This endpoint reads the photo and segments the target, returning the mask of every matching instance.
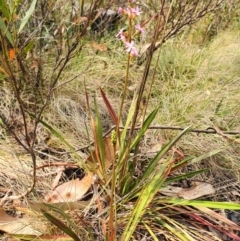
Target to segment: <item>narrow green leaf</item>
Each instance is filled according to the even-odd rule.
[[[102,126],[99,113],[97,104],[96,99],[95,97],[94,100],[95,107],[96,123],[96,131],[97,143],[99,150],[100,155],[100,159],[102,167],[105,176],[106,169],[105,160],[104,155],[105,157],[104,148],[104,142],[103,137]]]
[[[132,120],[134,113],[137,99],[135,94],[131,103],[131,105],[128,111],[127,119],[125,124],[124,127],[123,131],[121,133],[119,147],[119,160],[122,160],[123,157],[126,152],[126,137],[128,129],[129,126]],[[122,162],[118,162],[117,165],[118,165]]]
[[[210,201],[192,200],[187,200],[176,198],[173,198],[169,199],[161,199],[161,201],[159,200],[162,204],[163,202],[165,203],[177,205],[187,206],[200,207],[204,207],[220,209],[236,210],[240,210],[240,204],[235,203],[231,202],[216,202]]]
[[[71,217],[70,217],[60,208],[56,206],[50,204],[44,203],[42,204],[51,210],[61,215],[64,219],[65,220],[66,220],[71,227],[75,229],[76,232],[80,233],[82,232],[76,224],[72,221]]]
[[[9,9],[6,3],[6,0],[0,0],[0,9],[3,14],[3,15],[9,22],[10,18],[10,14]]]
[[[144,212],[152,200],[155,195],[159,190],[161,186],[164,182],[166,178],[166,174],[167,174],[170,168],[170,162],[169,160],[167,161],[161,165],[160,169],[156,171],[156,169],[149,177],[149,181],[143,188],[140,194],[133,210],[131,213],[129,220],[125,228],[121,238],[121,241],[129,241],[138,224]]]
[[[128,111],[127,119],[125,123],[124,128],[121,134],[120,149],[121,151],[121,146],[124,146],[124,144],[126,140],[126,136],[128,129],[133,117],[135,109],[137,99],[135,94],[131,103],[131,105]]]
[[[62,215],[62,213],[64,213],[63,209],[60,208],[55,205],[54,205],[47,203],[42,203],[42,205],[43,205],[48,209],[52,211],[56,212]],[[46,211],[45,208],[44,210]]]
[[[190,156],[188,157],[187,157],[173,165],[172,170],[173,171],[178,170],[178,169],[183,167],[184,166],[188,165],[188,163],[192,160],[193,160],[194,157]]]
[[[0,66],[0,73],[2,73],[0,76],[1,79],[2,75],[3,73],[5,76],[9,76],[9,74],[4,70],[5,69]]]
[[[216,154],[224,150],[225,149],[219,149],[212,151],[195,158],[187,158],[178,163],[173,166],[172,171],[174,171],[183,167],[184,166],[188,165],[193,164],[207,158]]]
[[[34,46],[34,42],[32,41],[30,41],[24,48],[23,52],[26,54],[31,50],[32,50],[33,46]]]
[[[217,154],[220,152],[221,152],[225,149],[218,149],[213,151],[212,151],[200,156],[193,159],[189,161],[188,160],[188,164],[193,164],[207,158]]]
[[[143,180],[147,178],[151,173],[155,171],[155,169],[159,162],[163,157],[177,142],[189,129],[191,127],[188,127],[184,130],[177,136],[166,145],[164,146],[163,147],[151,161],[145,171],[142,178]]]
[[[43,210],[41,210],[44,216],[51,222],[61,230],[65,233],[69,235],[71,237],[76,241],[81,241],[81,240],[74,231],[73,231],[65,224],[60,220],[51,214]]]
[[[156,108],[156,109],[152,111],[144,122],[142,127],[139,131],[137,135],[131,144],[130,149],[131,150],[138,144],[141,138],[145,133],[148,128],[153,121],[157,113],[159,108]]]
[[[13,47],[13,41],[12,36],[9,31],[4,22],[2,18],[0,16],[0,29],[2,29],[2,31],[6,36],[8,40],[11,44]]]
[[[61,134],[48,124],[44,121],[40,119],[39,118],[39,122],[45,127],[63,143],[74,153],[75,153],[77,158],[79,159],[79,156],[77,155],[75,150],[73,146],[68,143],[62,136]],[[36,118],[36,116],[35,115],[31,113],[26,110],[25,110],[29,115],[32,118]]]
[[[128,193],[132,190],[133,190],[137,182],[135,181],[137,180],[133,180],[132,175],[130,172],[127,172],[127,173],[123,180],[124,185],[122,189],[122,195],[124,195]]]
[[[10,234],[9,236],[16,239],[13,240],[15,241],[19,240],[24,241],[73,241],[75,240],[67,235],[48,235],[50,234],[42,235],[38,235],[20,234]],[[11,238],[10,240],[12,240]]]
[[[64,212],[70,210],[76,209],[81,210],[85,209],[89,204],[89,201],[77,201],[75,202],[67,202],[57,203],[51,204],[51,205],[51,206],[56,207],[63,211]],[[50,204],[36,202],[28,202],[29,207],[33,210],[37,212],[40,212],[41,209],[47,211],[51,210],[49,206],[48,208],[47,205],[50,205]]]
[[[169,178],[165,181],[164,185],[167,185],[173,182],[174,182],[188,178],[190,178],[202,173],[208,171],[209,169],[207,168],[205,169],[204,169],[196,171],[190,172],[186,174],[182,175],[177,175],[179,176]],[[172,168],[171,171],[172,173]]]
[[[44,121],[40,119],[39,122],[45,127],[60,140],[65,144],[72,150],[70,151],[75,151],[75,150],[62,136],[59,132],[58,132],[52,127]],[[32,118],[36,118],[37,117],[33,114],[27,111],[26,111]]]
[[[59,132],[45,122],[41,120],[38,121],[45,126],[45,127],[49,129],[52,134],[53,134],[68,147],[69,147],[69,148],[72,152],[76,152],[75,151],[74,147],[69,144]]]
[[[152,200],[155,195],[163,184],[167,177],[167,175],[171,168],[170,162],[170,158],[163,163],[160,167],[158,165],[159,161],[174,144],[187,132],[190,127],[188,127],[181,133],[166,145],[159,152],[153,160],[149,165],[143,176],[142,181],[146,180],[146,184],[143,188],[139,196],[135,206],[130,216],[129,220],[121,238],[122,241],[129,241],[134,231],[144,212],[144,211]],[[156,114],[156,110],[151,113],[145,124],[145,129],[152,122],[153,118]],[[144,133],[144,127],[143,130]]]
[[[157,237],[154,233],[154,232],[149,225],[147,225],[144,221],[143,225],[144,225],[146,229],[149,233],[153,239],[155,241],[159,241],[159,239]]]
[[[167,229],[174,235],[178,237],[180,239],[178,240],[185,241],[195,241],[195,239],[194,239],[188,234],[187,233],[184,229],[180,228],[175,222],[171,222],[172,225],[170,225],[166,222],[163,220],[158,218],[158,222]]]
[[[126,136],[125,127],[121,137],[121,144],[119,150],[119,156],[117,164],[116,172],[119,173],[121,173],[120,175],[120,179],[122,179],[126,174],[125,172],[124,174],[121,172],[122,168],[125,170],[126,164],[126,160],[130,157],[125,156],[128,155],[129,155],[129,151],[134,148],[136,147],[136,146],[139,142],[142,136],[143,136],[155,117],[158,111],[158,108],[156,108],[156,109],[152,111],[143,124],[142,128],[139,130],[137,135],[133,141],[132,141],[130,137],[131,142],[131,144],[129,140],[125,146],[125,144],[126,140],[122,138]],[[134,168],[134,165],[129,165],[128,167],[128,171],[132,172]],[[125,188],[124,186],[125,191],[127,190],[130,185],[130,183],[124,183],[123,181]],[[123,190],[121,187],[121,192],[123,192]],[[134,110],[132,110],[133,112],[134,115]],[[125,165],[124,169],[123,167]]]
[[[9,10],[11,15],[14,15],[12,14],[16,13],[16,9],[18,6],[22,1],[22,0],[17,1],[15,0],[11,0],[9,1],[8,2]]]
[[[18,35],[20,33],[26,24],[33,13],[34,12],[37,1],[38,0],[33,0],[30,6],[30,7],[26,13],[26,14],[22,20],[18,31]]]

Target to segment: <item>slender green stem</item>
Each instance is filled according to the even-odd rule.
[[[128,55],[126,70],[126,74],[124,86],[123,93],[122,95],[120,108],[118,118],[118,122],[116,127],[116,131],[117,137],[120,144],[119,128],[121,120],[123,107],[124,101],[125,101],[127,88],[129,76],[130,65],[131,59],[132,57],[130,53]],[[128,41],[131,42],[132,30],[132,20],[133,19],[129,18],[129,22]]]
[[[116,220],[116,154],[115,156],[116,150],[116,146],[114,143],[114,159],[113,163],[112,178],[111,195],[109,215],[109,240],[115,240],[116,234],[116,228],[117,230],[116,223],[117,225]],[[115,226],[114,224],[115,222]]]
[[[120,139],[119,136],[119,127],[121,123],[122,112],[123,108],[124,101],[126,97],[126,93],[128,81],[129,75],[130,64],[131,58],[130,54],[129,53],[128,58],[126,70],[126,74],[124,86],[123,93],[122,95],[120,108],[118,118],[118,122],[116,128],[116,132],[118,140]]]
[[[119,112],[118,123],[116,128],[116,132],[119,143],[119,145],[120,145],[124,144],[120,142],[119,128],[122,112],[124,101],[126,96],[126,92],[128,83],[129,76],[130,64],[132,57],[131,53],[128,54],[128,59],[126,69],[126,74],[124,87],[123,94],[121,101],[120,111]],[[126,149],[124,150],[123,161],[123,166],[121,171],[120,182],[121,184],[125,174],[126,166],[128,154],[130,149],[130,143],[129,140]],[[132,34],[132,19],[133,18],[129,17],[129,25],[128,38],[128,42],[131,42]],[[122,184],[121,185],[122,187]]]

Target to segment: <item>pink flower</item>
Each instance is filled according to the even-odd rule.
[[[126,8],[126,9],[125,13],[130,17],[128,18],[132,18],[132,19],[136,17],[136,16],[141,14],[140,10],[137,6],[136,8]]]
[[[121,7],[119,7],[118,10],[119,13],[124,14],[125,12],[125,10]]]
[[[140,15],[141,13],[139,8],[137,6],[136,8],[132,8],[132,13],[136,15]]]
[[[127,42],[125,43],[127,48],[126,51],[132,55],[135,56],[140,56],[137,51],[135,47],[134,46],[134,41],[131,41],[131,43]]]
[[[124,30],[126,29],[122,28],[116,36],[117,37],[119,37],[121,41],[125,41]]]
[[[146,31],[140,26],[142,25],[139,24],[135,25],[135,27],[140,33],[144,33]]]

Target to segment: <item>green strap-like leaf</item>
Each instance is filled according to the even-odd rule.
[[[4,22],[2,18],[0,16],[0,28],[2,31],[5,36],[6,34],[6,36],[8,40],[11,44],[13,47],[13,40],[11,35],[8,29],[7,28],[7,27]]]
[[[167,185],[173,182],[179,181],[180,180],[184,180],[184,179],[193,177],[199,174],[203,173],[210,170],[208,169],[210,168],[205,168],[207,169],[202,169],[200,170],[187,173],[188,174],[178,175],[179,176],[169,178],[165,181],[164,185]],[[174,169],[171,169],[171,173],[172,171]]]
[[[179,205],[185,206],[202,207],[214,208],[219,209],[236,210],[240,210],[240,204],[235,203],[231,202],[216,202],[210,201],[192,200],[188,200],[176,198],[171,198],[169,199],[162,199],[158,200],[162,203],[164,202],[165,203]]]
[[[170,219],[172,221],[170,226],[168,223],[161,219],[158,219],[159,223],[171,232],[171,233],[179,238],[179,240],[184,241],[192,241],[196,240],[192,238],[186,231],[186,230],[183,229],[178,225]]]
[[[144,122],[143,126],[142,127],[138,133],[136,137],[132,143],[131,144],[130,149],[132,149],[137,145],[141,138],[145,133],[146,131],[153,121],[157,113],[159,108],[155,108],[157,109],[153,110]]]
[[[55,206],[50,204],[44,203],[42,204],[51,210],[61,215],[65,221],[67,221],[70,227],[71,226],[77,233],[81,233],[81,231],[79,227],[74,223],[73,219],[64,212],[62,208],[60,208],[55,205]],[[44,207],[45,213],[46,211]],[[41,210],[43,210],[42,208]]]
[[[67,142],[61,134],[51,126],[44,121],[40,119],[39,118],[39,122],[45,127],[63,143],[74,153],[72,154],[76,154],[76,152],[73,146]],[[35,115],[31,113],[26,110],[25,110],[29,115],[30,117],[35,119],[36,117]],[[79,156],[77,155],[75,156],[79,158]]]
[[[43,215],[51,222],[55,225],[61,230],[65,233],[69,235],[71,237],[76,241],[81,241],[81,240],[74,231],[73,231],[65,224],[60,220],[51,214],[43,210],[42,211]]]
[[[119,156],[120,161],[125,153],[126,147],[126,137],[128,129],[129,126],[132,120],[133,114],[134,116],[134,111],[136,106],[136,102],[137,100],[136,95],[134,95],[131,105],[128,111],[127,119],[123,130],[121,133],[119,150],[120,155]]]
[[[151,228],[151,227],[144,222],[143,224],[153,239],[155,241],[159,241],[159,240],[152,229]]]
[[[149,177],[149,181],[143,188],[134,207],[133,211],[132,211],[128,222],[124,230],[123,234],[121,238],[121,241],[126,241],[130,240],[132,235],[136,228],[144,212],[148,206],[151,202],[153,198],[158,191],[161,186],[164,182],[166,178],[166,174],[168,173],[170,166],[170,162],[168,159],[166,162],[162,164],[162,165],[157,172],[156,169]]]
[[[18,35],[20,33],[26,24],[33,13],[34,12],[37,1],[38,0],[33,0],[30,7],[26,13],[26,14],[22,20],[18,31]]]
[[[3,15],[9,22],[10,16],[10,14],[9,9],[6,3],[6,0],[0,0],[0,9],[3,14]]]
[[[160,150],[157,154],[151,161],[146,169],[142,178],[143,180],[147,178],[155,169],[158,164],[160,159],[163,158],[163,157],[177,142],[189,129],[191,127],[188,127],[183,131],[176,137],[172,140]]]
[[[96,133],[97,143],[96,143],[99,149],[101,165],[102,165],[102,169],[104,173],[103,173],[105,176],[106,168],[105,161],[104,144],[103,135],[102,126],[99,113],[98,106],[96,101],[96,97],[94,97],[95,110],[96,122]]]

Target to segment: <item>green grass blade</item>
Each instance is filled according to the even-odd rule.
[[[33,0],[31,4],[29,9],[27,10],[26,14],[22,20],[18,31],[18,34],[21,33],[22,30],[26,24],[33,13],[34,12],[37,1],[38,0]]]
[[[100,159],[104,176],[105,176],[106,172],[105,158],[104,147],[104,142],[103,137],[102,126],[99,113],[97,104],[96,99],[97,98],[94,98],[96,121],[96,136],[97,140],[95,140],[99,151],[100,157]]]
[[[23,3],[22,2],[22,0],[17,1],[13,0],[9,0],[11,1],[8,1],[9,10],[11,15],[13,15],[16,11],[17,7],[18,9],[19,4]]]
[[[177,142],[189,129],[191,127],[188,127],[184,130],[176,137],[161,149],[157,154],[152,160],[146,169],[144,173],[142,178],[143,180],[147,178],[151,173],[155,171],[156,166],[158,165],[159,161]]]
[[[174,171],[181,168],[182,167],[188,165],[188,163],[192,160],[193,160],[194,157],[190,156],[191,157],[187,157],[173,165],[172,170],[173,171]]]
[[[76,154],[75,148],[67,142],[61,134],[56,130],[44,121],[40,119],[39,118],[39,122],[45,127],[55,136],[70,149],[72,153],[74,153],[78,160],[80,157],[80,156]],[[26,111],[29,115],[32,118],[36,118],[36,116],[35,115],[31,113],[26,110]]]
[[[131,144],[130,149],[131,150],[137,145],[142,137],[145,133],[148,128],[153,121],[156,116],[157,113],[159,109],[160,108],[156,108],[156,109],[152,111],[144,122],[142,127],[139,131],[137,135]]]
[[[124,151],[121,151],[124,149],[126,140],[126,136],[128,129],[129,126],[132,120],[134,113],[137,99],[135,95],[132,101],[131,105],[129,109],[126,122],[123,130],[121,134],[120,142],[120,146],[119,151],[120,153],[124,153]]]
[[[76,232],[80,233],[82,232],[79,228],[71,219],[63,210],[53,205],[45,203],[43,203],[44,205],[45,206],[51,210],[61,215],[68,223]]]
[[[69,144],[59,132],[45,122],[41,120],[38,121],[45,127],[55,136],[63,143],[73,152],[75,152],[75,150],[73,146]]]
[[[175,170],[183,167],[184,166],[196,163],[202,160],[217,154],[225,149],[218,149],[213,151],[212,151],[195,158],[187,159],[180,162],[173,166],[172,170],[174,171]]]
[[[167,185],[173,182],[181,180],[188,178],[190,178],[202,173],[203,173],[209,170],[209,168],[205,168],[207,169],[204,169],[196,171],[190,172],[186,174],[177,176],[175,177],[169,178],[165,181],[164,185]],[[171,171],[172,173],[172,168]]]
[[[159,240],[152,230],[151,227],[144,222],[143,225],[144,225],[146,229],[149,233],[153,239],[155,241],[159,241]]]
[[[10,14],[9,9],[6,3],[6,0],[0,0],[0,9],[3,14],[3,15],[9,22],[10,18]]]
[[[122,189],[122,195],[128,194],[130,192],[135,189],[135,187],[138,183],[136,179],[135,181],[132,177],[132,175],[129,171],[124,178],[123,181],[124,185]]]
[[[13,41],[12,36],[8,30],[2,18],[0,16],[0,29],[2,29],[2,31],[6,36],[8,40],[11,44],[13,47]]]
[[[179,238],[179,240],[184,241],[195,241],[195,239],[194,239],[188,234],[187,234],[185,230],[181,228],[177,225],[175,223],[171,222],[172,225],[170,225],[165,221],[161,219],[158,219],[158,221],[161,225],[167,229],[173,234]]]
[[[116,172],[118,175],[121,171],[120,170],[122,169],[123,163],[126,157],[125,158],[128,142],[127,144],[126,138],[127,140],[127,135],[128,129],[133,117],[135,110],[136,103],[137,99],[136,96],[134,96],[129,109],[126,122],[124,126],[124,128],[121,132],[120,139],[118,157],[118,161],[116,165]]]
[[[188,162],[188,164],[193,164],[198,162],[202,160],[217,154],[223,151],[225,149],[219,149],[212,151],[200,156],[195,158]]]
[[[65,224],[60,220],[51,214],[43,210],[42,211],[43,215],[51,222],[61,230],[65,233],[69,235],[71,237],[76,241],[81,241],[81,240],[74,231],[73,231]]]
[[[240,204],[235,203],[231,202],[215,202],[211,201],[193,200],[187,200],[176,198],[172,198],[170,199],[161,199],[160,203],[165,203],[177,205],[187,206],[200,207],[204,207],[220,209],[235,210],[240,210]]]
[[[169,166],[169,160],[163,164],[157,172],[156,171],[152,173],[149,177],[149,181],[143,188],[140,194],[133,210],[131,214],[128,222],[125,228],[121,238],[121,241],[129,241],[138,224],[144,212],[152,200],[155,195],[159,190],[161,186],[164,182],[165,180],[170,167]]]
[[[74,239],[73,238],[66,235],[52,235],[48,234],[44,235],[37,236],[39,235],[20,234],[10,234],[9,236],[15,239],[11,239],[9,240],[16,241],[49,241],[74,241]]]

